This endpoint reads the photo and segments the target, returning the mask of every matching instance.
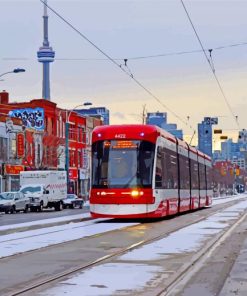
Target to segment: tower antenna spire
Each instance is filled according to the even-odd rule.
[[[50,48],[48,37],[48,21],[47,4],[47,0],[43,0],[45,1],[42,1],[44,5],[43,26],[43,46],[40,47],[38,52],[37,53],[38,61],[42,63],[43,63],[43,73],[42,94],[42,98],[48,100],[50,100],[50,69],[49,64],[54,61],[55,54],[55,50],[54,52],[51,46]]]
[[[47,11],[47,0],[44,0],[44,16],[48,16]]]

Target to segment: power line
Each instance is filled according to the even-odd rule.
[[[207,55],[203,45],[192,21],[187,9],[186,8],[184,3],[183,0],[180,0],[188,18],[191,25],[199,43],[201,47],[205,57],[209,65],[215,79],[222,94],[226,104],[228,107],[239,129],[240,129],[240,127],[237,119],[233,112],[233,111],[230,105],[222,87],[217,76],[216,76],[214,67],[213,67],[211,62]]]
[[[203,52],[203,50],[199,49],[195,50],[183,51],[175,52],[171,52],[158,54],[142,56],[130,57],[127,58],[127,60],[137,60],[148,59],[164,57],[170,56],[183,55]],[[55,58],[55,60],[60,61],[105,61],[109,59],[104,58],[68,58],[64,57],[66,58]],[[247,42],[239,42],[241,43],[236,43],[223,46],[213,47],[206,50],[213,50],[215,51],[234,47],[245,46],[247,45]],[[6,57],[1,59],[5,61],[14,60],[21,61],[30,60],[29,58],[23,57]],[[119,58],[112,58],[116,61],[121,61],[125,60],[125,58],[121,58],[117,57]]]
[[[133,57],[129,57],[128,60],[139,60],[143,59],[156,58],[170,56],[179,55],[183,55],[190,54],[199,53],[203,52],[203,50],[197,49],[198,50],[194,49],[196,50],[183,51],[166,53],[157,54],[153,55],[141,56]],[[229,45],[214,47],[216,48],[210,48],[213,50],[220,50],[228,48],[236,47],[241,46],[246,46],[247,44],[247,42],[243,42],[241,43],[229,44]],[[208,50],[210,50],[209,48]]]
[[[140,87],[146,92],[166,109],[175,117],[180,121],[184,123],[187,127],[188,123],[184,120],[172,110],[168,107],[155,95],[147,88],[132,75],[134,74],[130,74],[122,65],[117,63],[117,62],[94,43],[90,40],[82,33],[77,29],[68,21],[52,8],[45,2],[42,0],[39,1],[41,2],[59,18],[64,22],[72,29],[84,39],[88,42],[102,54],[116,66],[117,66],[117,68],[121,70],[127,75]],[[192,129],[193,129],[192,126],[188,126]]]

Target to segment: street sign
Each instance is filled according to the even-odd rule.
[[[213,125],[218,124],[218,118],[216,117],[204,117],[204,120],[205,124],[209,125]]]
[[[18,158],[23,158],[24,156],[25,151],[25,147],[24,134],[22,133],[17,133],[16,139],[17,141],[16,140],[17,150],[17,154]]]
[[[227,140],[228,138],[228,136],[220,136],[220,139],[223,140]]]

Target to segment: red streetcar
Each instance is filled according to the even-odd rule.
[[[178,139],[169,133],[156,126],[148,125],[109,125],[95,128],[92,135],[92,174],[90,196],[90,210],[92,217],[131,218],[157,218],[204,207],[212,204],[212,170],[210,157],[190,146],[185,142]]]

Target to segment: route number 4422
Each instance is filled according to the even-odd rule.
[[[117,134],[116,133],[115,138],[121,139],[126,138],[126,134]]]

